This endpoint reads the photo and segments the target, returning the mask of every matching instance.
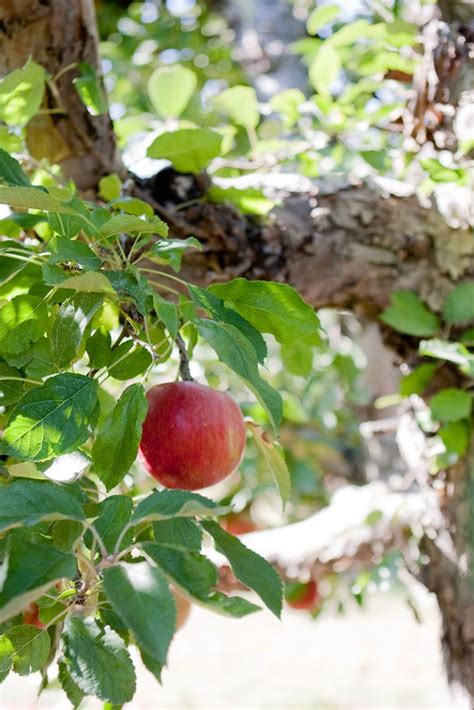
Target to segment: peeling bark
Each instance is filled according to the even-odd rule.
[[[372,320],[387,306],[391,293],[399,288],[416,291],[434,310],[439,310],[446,294],[456,281],[474,278],[474,242],[469,230],[450,229],[436,209],[424,209],[415,197],[400,198],[380,195],[368,186],[347,187],[317,198],[310,198],[306,195],[288,197],[283,207],[275,210],[269,223],[261,225],[228,206],[209,204],[197,204],[179,212],[178,222],[172,225],[173,232],[182,236],[192,233],[205,236],[203,253],[190,256],[187,261],[188,274],[201,283],[244,276],[253,279],[270,279],[288,282],[298,289],[306,300],[316,308],[327,307],[349,309]]]

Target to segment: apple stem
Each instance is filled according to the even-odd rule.
[[[183,381],[194,381],[190,371],[190,366],[189,359],[185,343],[181,335],[178,333],[176,336],[175,341],[178,348],[180,360],[179,373],[180,376]]]

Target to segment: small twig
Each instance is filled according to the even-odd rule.
[[[191,374],[190,369],[189,359],[185,343],[181,335],[178,333],[175,339],[176,344],[178,348],[180,358],[179,375],[183,381],[195,381]]]

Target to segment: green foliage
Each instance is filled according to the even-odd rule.
[[[117,704],[122,704],[131,700],[135,691],[135,673],[133,664],[128,653],[124,642],[117,633],[108,627],[102,628],[92,619],[84,619],[78,616],[71,616],[65,623],[63,635],[65,644],[64,655],[64,660],[67,670],[75,684],[87,695],[95,695],[99,698]]]
[[[242,542],[225,531],[215,521],[203,521],[202,526],[213,538],[217,549],[226,556],[236,577],[247,586],[255,590],[262,600],[276,616],[280,618],[282,607],[282,586],[281,581],[272,566],[257,554],[244,546]]]
[[[141,430],[147,408],[145,393],[141,385],[135,384],[128,387],[123,393],[113,410],[104,421],[96,436],[92,449],[92,460],[96,472],[108,491],[118,485],[129,470],[136,458],[141,436]]]
[[[444,308],[444,317],[449,324],[466,325],[474,321],[474,283],[470,282],[464,282],[455,287],[447,296]]]
[[[471,394],[460,389],[454,388],[447,388],[434,395],[431,400],[430,405],[433,418],[442,422],[455,422],[470,416],[472,405],[472,398]]]
[[[148,82],[148,93],[151,101],[158,114],[164,118],[174,118],[178,117],[182,114],[195,90],[197,82],[196,74],[189,69],[183,66],[176,65],[176,66],[157,68],[152,74]]]
[[[92,116],[96,116],[107,112],[108,107],[106,98],[103,91],[100,81],[93,67],[87,63],[82,62],[77,66],[81,75],[73,80],[76,90]]]
[[[175,629],[174,586],[207,610],[238,618],[259,609],[251,601],[217,591],[218,570],[206,555],[203,532],[228,559],[234,574],[279,617],[282,603],[282,584],[271,566],[216,523],[245,494],[248,507],[271,486],[286,506],[286,521],[327,504],[324,476],[348,465],[342,453],[359,445],[354,410],[368,400],[356,383],[360,369],[356,349],[345,336],[327,339],[314,312],[289,285],[239,278],[204,289],[183,280],[182,261],[196,257],[192,250],[210,247],[185,233],[184,204],[167,207],[166,196],[157,193],[150,200],[113,172],[100,179],[97,201],[83,200],[58,167],[37,158],[30,133],[35,121],[53,110],[56,79],[31,60],[0,81],[0,203],[12,210],[0,223],[0,428],[1,432],[0,590],[0,681],[10,672],[42,671],[59,652],[59,682],[75,708],[90,694],[110,705],[129,703],[135,691],[135,672],[126,646],[136,644],[147,668],[160,680]],[[149,158],[168,160],[177,172],[196,174],[195,185],[210,183],[205,195],[194,198],[212,216],[208,201],[229,203],[245,215],[249,241],[254,225],[276,207],[276,196],[244,182],[259,170],[319,178],[329,173],[388,174],[401,180],[410,160],[423,169],[427,194],[439,183],[467,185],[467,169],[406,153],[401,132],[388,134],[386,127],[404,111],[409,91],[386,76],[390,71],[413,73],[419,52],[416,28],[403,20],[394,6],[392,20],[368,17],[343,24],[339,5],[318,6],[308,14],[308,36],[292,47],[303,56],[315,96],[290,88],[261,103],[232,60],[224,26],[205,6],[182,19],[163,3],[156,5],[156,19],[144,20],[141,3],[106,4],[100,7],[107,88],[118,119],[114,121],[121,145],[129,149],[146,139]],[[238,390],[246,417],[255,419],[247,454],[221,502],[181,490],[151,490],[136,459],[146,407],[145,391],[151,383],[176,377],[176,336],[183,338],[189,358],[199,358],[200,376],[213,386]],[[473,339],[468,330],[454,342],[440,339],[441,321],[412,292],[396,292],[381,321],[403,334],[420,338],[419,355],[427,359],[401,381],[400,394],[424,396],[439,367],[455,367],[464,378],[474,377]],[[449,463],[465,453],[470,439],[472,398],[467,388],[443,390],[430,398],[431,413]],[[76,90],[92,116],[106,113],[108,101],[94,67],[83,64],[70,68]],[[462,283],[449,294],[443,307],[443,321],[455,327],[469,325],[474,319],[472,283]],[[22,624],[21,612],[34,601],[49,631]],[[284,447],[272,443],[264,429],[285,425]],[[165,50],[179,51],[180,64],[170,64]],[[296,443],[287,441],[300,426],[306,430]],[[397,98],[390,104],[382,97],[386,88]],[[231,222],[222,240],[234,241]],[[371,511],[366,524],[377,524],[377,511]],[[363,590],[369,572],[355,580]],[[58,648],[50,642],[61,636]]]
[[[224,91],[213,100],[213,104],[216,110],[229,117],[232,122],[247,129],[254,129],[258,124],[260,118],[256,92],[253,88],[246,86],[235,86]]]
[[[184,128],[176,131],[162,133],[155,139],[148,149],[147,155],[152,158],[168,159],[176,170],[183,173],[199,173],[209,166],[212,160],[221,154],[222,146],[222,137],[216,132],[210,129]]]
[[[50,647],[50,638],[46,632],[30,625],[23,625],[14,627],[8,631],[6,635],[13,647],[13,670],[20,675],[24,676],[39,670],[44,666],[48,658]]]
[[[26,124],[37,112],[41,105],[45,88],[46,72],[43,68],[30,59],[23,67],[12,72],[0,81],[0,120],[9,125],[13,126]]]
[[[407,291],[398,291],[391,294],[392,305],[384,311],[380,318],[383,322],[398,331],[410,335],[421,337],[428,337],[434,334],[438,329],[439,325],[437,317],[427,309],[415,293]]]
[[[89,427],[93,424],[97,411],[98,384],[96,380],[79,374],[65,373],[51,376],[43,385],[33,388],[24,394],[13,411],[7,428],[4,433],[3,447],[5,452],[21,460],[40,460],[64,453],[81,444],[89,437],[90,431]]]
[[[104,570],[104,590],[113,608],[127,626],[132,631],[141,650],[162,666],[166,664],[167,652],[176,626],[176,613],[175,604],[165,578],[157,568],[145,561],[135,564],[122,563]]]

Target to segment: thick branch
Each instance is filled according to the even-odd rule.
[[[178,213],[180,222],[174,225],[174,231],[182,236],[194,233],[206,235],[204,253],[191,256],[187,262],[188,276],[200,282],[243,276],[253,279],[270,279],[288,282],[297,288],[308,302],[318,308],[328,306],[352,310],[370,318],[376,317],[387,304],[391,293],[398,289],[408,289],[418,292],[434,309],[439,309],[446,293],[456,281],[474,277],[474,242],[468,229],[451,229],[437,209],[423,209],[416,197],[396,197],[383,194],[367,186],[349,186],[315,198],[303,195],[287,197],[282,207],[275,210],[269,223],[261,225],[224,205],[198,204]]]

